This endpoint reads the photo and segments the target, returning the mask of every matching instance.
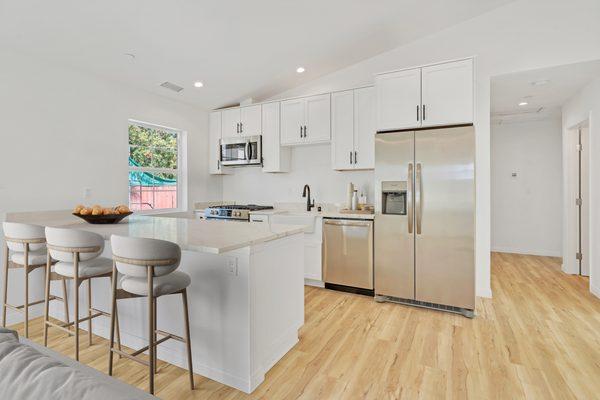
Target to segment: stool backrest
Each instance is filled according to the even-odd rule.
[[[82,252],[79,253],[79,260],[84,261],[93,259],[99,256],[102,252],[104,248],[104,240],[102,236],[96,233],[86,231],[64,228],[56,228],[46,227],[45,232],[48,246],[48,250],[52,258],[59,261],[68,262],[73,262],[73,252],[78,249]],[[61,250],[53,249],[53,247],[61,248]]]
[[[35,225],[11,222],[3,222],[3,229],[7,246],[13,252],[25,252],[25,243],[21,243],[12,241],[9,239],[26,240],[36,240],[45,239],[44,227]],[[29,251],[35,251],[45,249],[45,243],[31,243],[29,246]]]
[[[154,266],[154,276],[161,276],[166,275],[176,270],[180,264],[181,254],[181,249],[177,244],[167,241],[154,239],[140,238],[112,235],[111,238],[111,246],[117,269],[120,273],[126,276],[137,277],[147,277],[148,270],[147,266]]]

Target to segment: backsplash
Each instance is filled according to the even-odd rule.
[[[372,204],[374,194],[372,170],[360,171],[334,171],[331,166],[331,148],[329,144],[294,147],[292,151],[291,172],[287,173],[263,173],[260,167],[249,167],[235,168],[232,174],[223,176],[223,198],[240,203],[271,204],[275,202],[302,202],[302,189],[305,183],[311,187],[311,196],[319,203],[343,204],[345,200],[348,181],[354,183],[360,193],[365,193],[368,198],[368,202]]]

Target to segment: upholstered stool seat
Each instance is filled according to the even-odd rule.
[[[28,253],[28,265],[31,266],[46,265],[47,259],[47,254],[45,249],[43,250],[33,251]],[[10,259],[13,263],[21,265],[25,265],[25,254],[20,252],[11,254]]]
[[[78,276],[83,279],[85,278],[108,274],[112,271],[112,260],[108,258],[99,257],[94,259],[86,261],[82,261],[78,263]],[[59,262],[55,264],[55,269],[56,273],[69,278],[74,278],[74,266],[72,262],[59,261]]]
[[[189,286],[191,282],[191,279],[188,274],[179,271],[175,271],[167,275],[155,277],[153,280],[153,295],[157,297],[160,296],[176,293]],[[122,290],[144,297],[148,295],[148,284],[146,278],[126,277],[121,281]]]

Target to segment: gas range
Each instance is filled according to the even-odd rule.
[[[204,217],[207,219],[224,219],[229,220],[250,221],[250,211],[268,210],[274,208],[271,206],[262,206],[251,204],[247,205],[233,205],[213,206],[209,207],[204,210]]]

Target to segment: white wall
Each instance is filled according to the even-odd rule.
[[[83,187],[91,188],[92,196],[85,203],[113,204],[128,203],[128,119],[134,119],[181,129],[187,131],[188,151],[188,197],[190,206],[194,201],[221,199],[220,179],[208,176],[207,153],[207,113],[188,105],[102,79],[79,71],[51,65],[40,59],[33,59],[14,53],[0,52],[0,170],[2,174],[0,181],[0,219],[4,221],[4,214],[9,211],[29,211],[72,208],[76,204],[84,202]],[[22,277],[11,271],[11,292],[15,294],[21,292]],[[34,286],[32,297],[39,297],[42,292],[35,290],[35,286],[42,283],[41,275],[33,278]],[[13,303],[21,304],[22,300],[11,295]]]
[[[600,251],[597,250],[596,239],[600,233],[600,212],[596,211],[600,208],[600,143],[599,135],[600,131],[600,124],[598,120],[600,116],[600,78],[590,83],[564,105],[562,109],[563,143],[563,167],[564,191],[563,224],[565,233],[569,232],[572,234],[563,236],[563,254],[576,254],[576,238],[573,234],[577,223],[575,216],[569,206],[576,183],[574,179],[575,173],[571,168],[573,153],[568,151],[570,128],[587,120],[589,124],[589,146],[590,164],[589,185],[591,202],[590,211],[590,234],[589,238],[590,248],[590,289],[596,296],[600,297]],[[573,257],[564,257],[563,262],[563,271],[570,273],[577,273],[577,267]]]
[[[223,199],[230,201],[264,204],[273,204],[273,202],[304,202],[307,200],[302,198],[302,189],[305,184],[309,184],[311,191],[311,197],[315,198],[317,203],[344,203],[346,198],[347,184],[351,182],[368,197],[369,202],[373,202],[373,171],[334,171],[331,166],[331,149],[329,144],[322,144],[318,145],[302,146],[295,147],[292,151],[291,169],[289,173],[268,174],[262,173],[260,168],[247,167],[234,169],[233,175],[223,176]]]
[[[561,256],[562,250],[562,177],[562,129],[561,120],[555,118],[550,120],[496,124],[491,125],[491,247],[493,251],[552,256]],[[513,172],[517,173],[517,177],[512,177]]]
[[[518,0],[478,17],[323,77],[298,88],[282,93],[274,98],[280,98],[325,92],[372,84],[374,73],[469,56],[476,55],[476,122],[476,231],[477,295],[482,296],[491,296],[490,277],[490,224],[491,220],[490,197],[490,78],[495,75],[591,60],[600,58],[600,26],[597,22],[597,17],[600,13],[600,3],[596,0],[575,0],[567,2],[556,0]],[[229,192],[229,185],[237,184],[236,179],[225,179],[224,192]]]

